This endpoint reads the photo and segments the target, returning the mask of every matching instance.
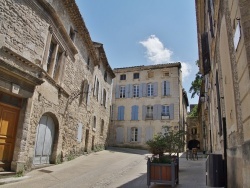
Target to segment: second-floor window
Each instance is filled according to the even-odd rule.
[[[167,96],[170,95],[170,85],[169,81],[163,81],[162,84],[162,94],[163,96]]]
[[[131,130],[131,142],[137,142],[138,140],[138,128],[134,127],[132,127]]]
[[[120,86],[120,98],[125,98],[125,86]]]
[[[118,109],[118,116],[117,120],[124,120],[124,115],[125,107],[123,106],[119,106]]]
[[[133,85],[133,97],[139,97],[139,85]]]
[[[96,116],[94,116],[93,119],[93,127],[95,130],[96,126]]]
[[[153,96],[154,90],[153,84],[152,83],[148,83],[150,84],[147,84],[147,96]]]
[[[162,116],[170,116],[170,112],[169,107],[168,105],[163,105],[162,108]]]
[[[133,107],[132,105],[131,111],[132,109],[131,114],[131,120],[138,120],[138,107],[139,106],[135,105]]]
[[[107,96],[106,91],[107,90],[103,89],[103,104],[105,108],[106,106],[106,98]]]
[[[153,118],[153,106],[147,106],[146,117],[147,118]]]
[[[99,82],[97,78],[96,89],[96,93],[97,99],[98,101],[99,93]]]

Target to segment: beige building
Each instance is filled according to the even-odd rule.
[[[1,15],[0,24],[0,171],[5,170],[21,171],[36,166],[68,160],[89,151],[103,148],[106,143],[110,114],[112,81],[114,74],[108,63],[102,44],[92,42],[90,36],[74,0],[59,0],[55,1],[37,0],[5,0],[0,2]]]
[[[222,154],[225,164],[225,178],[228,187],[249,187],[250,183],[250,111],[250,31],[250,1],[242,0],[196,0],[196,6],[200,69],[204,77],[201,97],[202,101],[201,113],[201,126],[204,128],[205,142],[206,149],[209,153]]]
[[[141,147],[146,147],[145,142],[148,140],[153,138],[154,134],[165,131],[161,126],[168,126],[170,130],[177,130],[185,128],[185,118],[188,101],[186,95],[182,89],[181,64],[179,63],[173,63],[171,64],[165,64],[146,66],[140,66],[120,68],[114,69],[116,77],[114,80],[112,104],[112,116],[110,140],[110,144],[118,146]]]

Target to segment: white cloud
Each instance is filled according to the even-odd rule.
[[[140,45],[141,44],[145,47],[147,51],[146,52],[146,56],[153,64],[157,64],[168,63],[170,62],[171,56],[173,53],[172,51],[164,47],[163,43],[154,35],[151,35],[149,38],[143,41],[140,41]]]
[[[160,64],[177,62],[178,61],[173,61],[172,58],[173,52],[164,46],[162,42],[159,39],[159,38],[154,35],[150,35],[146,40],[138,42],[141,44],[146,48],[146,58],[154,64]],[[181,61],[182,67],[182,77],[183,79],[187,77],[191,74],[192,69],[190,65],[188,63],[182,62]]]
[[[181,61],[182,69],[181,67],[182,73],[182,77],[183,79],[187,77],[191,74],[191,67],[188,63],[182,62]]]

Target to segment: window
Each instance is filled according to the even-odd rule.
[[[164,71],[163,74],[164,77],[168,77],[169,75],[169,71]]]
[[[90,67],[90,58],[88,56],[87,63],[87,68],[89,71]]]
[[[146,117],[147,118],[153,118],[153,106],[147,106]]]
[[[107,81],[107,72],[105,70],[104,75],[104,81],[108,82]]]
[[[191,131],[192,135],[196,135],[197,133],[197,128],[192,128]]]
[[[103,104],[105,108],[106,106],[106,98],[107,94],[106,96],[106,91],[107,90],[103,89]]]
[[[125,107],[123,106],[119,106],[118,109],[118,116],[117,120],[124,120],[124,113]]]
[[[62,56],[62,52],[58,51],[55,62],[54,71],[52,76],[55,80],[58,76],[59,72],[59,63],[60,59]]]
[[[132,127],[131,130],[131,142],[135,142],[138,141],[138,128],[134,127]]]
[[[102,118],[101,123],[102,121],[101,126],[100,135],[103,136],[104,128],[104,120]]]
[[[120,98],[125,98],[125,86],[120,86]]]
[[[133,88],[133,97],[139,97],[139,85],[134,85]]]
[[[154,84],[151,83],[147,84],[147,96],[153,96],[154,88],[153,89],[153,85]]]
[[[93,127],[95,130],[96,126],[96,116],[94,116],[93,119]]]
[[[99,94],[99,82],[97,78],[96,91],[97,100],[98,100]]]
[[[131,120],[138,120],[138,107],[139,106],[135,105],[133,107],[132,105],[131,116]]]
[[[76,32],[71,26],[70,30],[69,35],[72,41],[74,42],[76,33]]]
[[[139,73],[134,73],[133,75],[133,79],[139,79]]]
[[[162,116],[170,116],[170,112],[169,107],[168,105],[163,105],[162,108]]]
[[[167,96],[170,95],[170,85],[169,81],[163,81],[162,85],[163,83],[162,90],[163,91],[162,94],[163,96]]]
[[[121,76],[120,74],[120,80],[126,80],[126,74],[122,74]]]
[[[53,51],[54,52],[56,45],[52,40],[51,42],[48,54],[47,63],[47,71],[48,73],[51,68],[52,62]]]

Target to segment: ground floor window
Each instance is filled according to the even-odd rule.
[[[139,128],[133,127],[131,129],[131,141],[134,142],[138,141],[138,129]]]

